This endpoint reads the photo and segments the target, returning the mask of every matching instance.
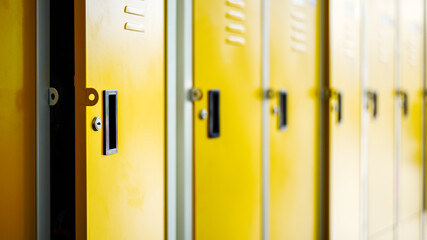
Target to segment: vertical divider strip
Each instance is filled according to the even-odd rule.
[[[395,187],[398,188],[399,186],[399,175],[400,141],[400,133],[401,115],[402,117],[400,103],[399,99],[395,93],[394,104],[394,108],[395,112],[394,117],[394,132],[395,139],[394,164],[394,179]],[[399,11],[400,0],[394,0],[395,6],[395,37],[394,41],[395,51],[395,65],[394,70],[395,76],[394,89],[401,89],[400,82],[400,36],[400,9]],[[394,212],[393,216],[394,218],[394,235],[396,239],[399,234],[399,198],[398,193],[399,192],[395,191]]]
[[[166,111],[166,151],[165,155],[166,159],[165,164],[166,169],[165,204],[165,238],[168,240],[177,240],[177,156],[177,0],[166,0],[165,35],[165,48],[166,46],[165,57],[166,61],[165,65],[166,89],[165,93]]]
[[[319,41],[317,45],[318,59],[319,63],[318,66],[320,91],[319,102],[319,119],[318,150],[319,156],[318,175],[319,185],[318,195],[319,199],[317,224],[318,226],[318,239],[329,239],[330,231],[330,226],[329,222],[330,220],[329,213],[330,209],[329,204],[329,150],[330,146],[329,125],[330,120],[329,109],[329,102],[330,100],[328,94],[330,87],[330,73],[329,66],[330,62],[329,29],[329,10],[330,0],[319,1],[317,28],[318,30],[317,36]]]
[[[360,95],[361,103],[360,107],[361,111],[360,118],[361,127],[360,144],[360,177],[361,181],[360,190],[361,193],[360,198],[360,206],[361,212],[360,216],[361,232],[361,239],[364,240],[368,239],[368,186],[369,182],[368,175],[368,146],[369,124],[369,113],[365,107],[368,103],[367,95],[365,94],[368,89],[368,72],[369,68],[368,45],[368,36],[366,19],[368,15],[368,6],[369,0],[362,0],[361,5],[361,62],[360,66],[361,74],[361,82]]]
[[[427,162],[426,155],[426,101],[427,91],[426,87],[427,75],[427,48],[426,50],[427,44],[427,2],[423,0],[423,25],[422,23],[423,28],[422,33],[423,33],[422,40],[422,50],[423,48],[422,55],[423,53],[422,64],[422,140],[421,144],[422,149],[421,156],[421,182],[422,180],[421,187],[422,187],[421,191],[422,195],[421,204],[421,219],[420,223],[421,227],[421,239],[424,240],[426,236],[426,201],[427,201],[426,196],[426,160]]]
[[[265,97],[266,93],[270,87],[270,10],[270,0],[262,0],[262,14],[261,12],[262,19],[261,27],[262,41],[261,53],[262,59],[261,63],[262,65],[262,87],[263,91],[262,106],[262,240],[270,240],[270,137],[269,130],[270,132],[269,119],[269,100]]]
[[[193,104],[188,98],[188,93],[193,85],[193,0],[178,0],[177,5],[177,56],[176,60],[177,64],[176,94],[177,98],[176,102],[177,122],[176,140],[177,146],[177,226],[177,240],[189,240],[193,239],[194,228],[193,225],[193,136]]]

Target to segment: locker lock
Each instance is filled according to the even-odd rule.
[[[201,99],[202,99],[202,92],[201,90],[196,88],[192,88],[189,92],[189,99],[193,102],[197,101]]]
[[[268,89],[265,93],[266,100],[267,99],[273,99],[275,95],[275,91],[272,89]]]
[[[199,114],[199,118],[203,120],[207,118],[208,114],[207,110],[206,109],[202,109]]]
[[[102,122],[100,118],[98,117],[94,117],[93,121],[92,122],[92,127],[94,131],[98,131],[100,130],[102,126]]]
[[[279,113],[279,107],[277,106],[273,106],[272,109],[272,114],[276,114],[275,115]]]

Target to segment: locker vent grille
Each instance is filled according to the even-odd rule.
[[[290,26],[291,30],[290,32],[291,46],[292,50],[296,51],[297,52],[306,52],[307,50],[307,37],[306,33],[307,29],[306,18],[307,18],[305,13],[301,11],[297,10],[292,10],[290,16],[291,20],[290,21]]]
[[[378,47],[377,45],[379,60],[382,63],[390,63],[391,61],[392,55],[391,57],[392,52],[389,50],[393,49],[393,31],[394,21],[391,16],[384,12],[380,14],[380,21],[381,25],[380,29],[378,33]]]
[[[420,27],[415,23],[411,23],[411,32],[409,36],[409,42],[407,46],[408,55],[409,59],[409,64],[412,66],[418,66],[421,57],[419,49],[420,44],[419,33],[419,29]]]
[[[125,18],[126,18],[132,21],[126,21],[124,25],[124,29],[126,30],[143,33],[145,30],[144,22],[145,12],[144,6],[140,5],[141,6],[130,5],[126,5],[124,8]]]
[[[343,35],[344,33],[343,40],[343,46],[344,54],[347,58],[354,59],[356,55],[357,47],[358,42],[359,42],[357,34],[359,31],[357,24],[357,20],[355,5],[353,1],[349,0],[344,2],[345,14],[345,19],[343,27],[344,28]]]
[[[344,37],[343,35],[344,43],[344,55],[349,58],[353,59],[355,56],[356,38],[356,34],[355,36],[356,30],[355,23],[349,19],[344,25]]]
[[[226,0],[227,10],[226,15],[227,22],[225,27],[226,33],[227,31],[226,43],[239,46],[245,45],[245,41],[246,41],[245,37],[246,27],[244,22],[245,18],[244,7],[245,9],[245,2],[242,0]]]

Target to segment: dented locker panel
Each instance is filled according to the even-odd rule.
[[[366,16],[366,35],[367,41],[366,50],[368,54],[367,59],[367,91],[363,92],[368,100],[367,106],[363,106],[369,117],[367,129],[368,129],[367,150],[368,178],[368,236],[373,238],[386,231],[392,231],[394,226],[395,188],[395,158],[394,154],[395,150],[394,133],[394,95],[395,73],[394,69],[395,63],[395,5],[393,1],[383,0],[377,0],[373,1],[368,1]]]
[[[164,100],[164,1],[149,0],[143,1],[75,0],[75,10],[76,74],[75,78],[76,94],[76,238],[84,239],[163,239],[165,231],[164,211],[164,163],[165,159]],[[103,139],[107,129],[103,107],[104,90],[117,90],[117,153],[104,155]],[[97,116],[103,120],[103,128],[99,131],[93,131],[92,126],[92,119]],[[97,103],[89,95],[94,92],[88,88],[95,89],[99,97]]]
[[[270,64],[270,84],[274,94],[270,102],[270,154],[271,158],[270,163],[270,233],[271,239],[315,239],[317,232],[316,226],[317,214],[316,206],[318,199],[316,190],[317,170],[317,151],[318,93],[318,85],[316,68],[317,51],[316,47],[317,35],[317,6],[315,1],[273,0],[270,3]],[[281,96],[286,98],[284,102],[280,100]]]
[[[412,237],[419,238],[420,234],[420,224],[422,192],[421,179],[421,158],[422,122],[421,112],[422,102],[422,50],[422,29],[423,23],[422,12],[423,2],[420,0],[413,0],[409,1],[400,1],[399,6],[400,11],[399,28],[400,54],[399,65],[399,83],[397,95],[400,112],[398,122],[400,130],[399,149],[398,176],[398,205],[399,227],[398,229],[399,239],[413,239]],[[407,97],[407,113],[405,113],[405,94]]]
[[[35,22],[36,16],[36,6],[34,1],[26,0],[1,0],[0,5],[0,101],[2,107],[0,114],[0,149],[2,153],[0,160],[0,190],[1,194],[0,203],[0,239],[36,239],[36,126],[35,122],[36,116],[35,106],[36,80],[35,76],[36,58],[35,54],[36,40]]]
[[[330,86],[331,90],[330,109],[330,161],[329,165],[330,177],[330,193],[329,197],[330,203],[330,239],[359,239],[360,233],[360,159],[360,61],[360,0],[330,0]]]
[[[194,231],[195,239],[261,239],[261,97],[261,38],[260,23],[261,17],[261,2],[257,0],[250,0],[238,1],[229,0],[227,1],[194,1],[194,87],[201,90],[202,98],[194,104]],[[210,91],[215,91],[219,99],[219,117],[214,121],[219,121],[218,134],[208,134],[209,123],[217,115],[209,110],[207,119],[201,119],[199,114],[203,110],[208,110]],[[212,103],[217,102],[211,97]]]

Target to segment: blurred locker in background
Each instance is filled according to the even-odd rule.
[[[164,53],[164,21],[165,7],[163,1],[75,0],[75,66],[76,152],[76,239],[164,239],[165,230],[164,211],[165,194],[164,189],[165,136]],[[95,117],[101,118],[102,128],[96,131],[98,124]]]
[[[366,6],[364,15],[365,19],[364,34],[365,43],[364,50],[367,56],[364,56],[365,65],[367,69],[366,76],[366,88],[363,93],[367,103],[362,108],[362,112],[367,131],[367,156],[367,179],[368,183],[367,188],[367,233],[368,239],[392,239],[394,230],[396,197],[395,190],[395,149],[394,120],[395,112],[394,95],[395,73],[394,69],[395,63],[395,24],[396,20],[395,15],[395,2],[386,0],[365,1]]]
[[[261,239],[261,102],[262,98],[261,81],[261,0],[246,0],[242,1],[226,0],[224,1],[194,1],[194,79],[193,86],[202,93],[194,105],[194,238],[200,240],[215,239]]]
[[[330,118],[329,149],[330,153],[329,166],[329,175],[330,232],[330,239],[359,239],[361,231],[360,226],[360,132],[360,84],[360,14],[361,0],[330,0],[329,36],[330,40],[330,76],[329,83],[330,89],[328,93],[330,100]]]
[[[398,239],[419,239],[421,234],[420,230],[421,204],[422,195],[421,164],[422,120],[421,114],[422,98],[422,71],[423,65],[422,61],[423,55],[422,39],[423,13],[423,0],[400,0],[398,6],[399,12],[397,25],[398,29],[398,44],[397,55],[399,56],[398,63],[395,67],[397,71],[396,100],[397,106],[396,110],[397,138],[398,157],[397,170],[398,183],[397,188],[398,195],[397,216],[398,225],[397,234]]]
[[[270,124],[270,174],[270,233],[271,239],[317,239],[317,208],[318,196],[317,192],[318,136],[318,106],[319,102],[317,68],[318,64],[317,47],[318,34],[317,25],[317,1],[279,0],[270,0],[270,91],[269,118]]]
[[[1,0],[0,5],[0,100],[2,107],[0,114],[0,149],[2,153],[0,160],[0,239],[36,239],[36,105],[35,101],[36,97],[36,7],[35,1],[25,0]]]

